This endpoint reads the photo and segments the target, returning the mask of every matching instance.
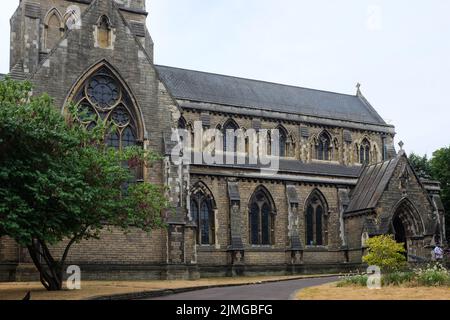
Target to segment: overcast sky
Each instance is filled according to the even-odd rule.
[[[429,155],[436,149],[450,145],[450,1],[446,0],[371,0],[315,0],[152,0],[147,2],[149,29],[155,43],[155,63],[160,64],[238,76],[351,94],[355,94],[357,81],[362,84],[362,92],[387,122],[396,125],[397,141],[404,140],[406,150]],[[0,73],[7,73],[9,57],[9,19],[20,0],[2,1],[0,44]]]

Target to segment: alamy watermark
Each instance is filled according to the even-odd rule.
[[[67,8],[65,16],[65,23],[68,30],[77,30],[81,29],[82,24],[81,15],[81,10],[79,6],[73,5],[71,5]]]
[[[280,139],[282,136],[279,129],[262,129],[258,130],[252,129],[245,130],[239,129],[224,130],[204,128],[202,121],[197,121],[190,130],[182,129],[173,129],[172,133],[171,140],[175,145],[172,149],[171,154],[171,160],[176,165],[184,164],[209,165],[246,165],[255,167],[260,169],[262,175],[273,175],[277,174],[280,168],[280,158],[286,156],[286,140]]]
[[[66,286],[68,290],[81,290],[81,270],[80,266],[72,265],[67,268],[67,274],[69,275],[66,284]]]
[[[367,270],[368,277],[367,284],[367,288],[372,290],[377,289],[381,289],[382,285],[382,278],[381,271],[380,267],[376,266],[369,266]]]

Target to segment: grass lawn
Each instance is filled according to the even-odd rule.
[[[302,290],[297,293],[296,298],[298,300],[450,300],[450,287],[422,287],[392,286],[384,287],[379,290],[370,290],[365,287],[357,286],[337,287],[337,282],[314,287],[308,288]]]
[[[110,282],[104,281],[82,281],[82,290],[73,291],[49,292],[45,290],[41,284],[37,282],[27,283],[0,283],[0,300],[20,300],[24,298],[27,292],[31,291],[32,295],[32,300],[83,300],[100,296],[106,296],[120,294],[144,292],[171,289],[197,287],[216,285],[237,284],[252,284],[267,281],[285,280],[312,277],[314,276],[264,276],[260,277],[224,278],[203,279],[192,281],[183,280],[163,281],[114,281]]]

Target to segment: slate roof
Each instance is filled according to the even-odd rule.
[[[239,107],[243,107],[287,113],[313,116],[381,125],[387,125],[384,121],[367,101],[358,95],[354,96],[299,87],[241,78],[164,66],[155,66],[161,79],[166,85],[171,94],[177,99],[218,104]]]
[[[399,161],[400,157],[396,157],[391,160],[365,167],[363,171],[356,187],[352,193],[350,203],[345,213],[350,213],[367,209],[375,208],[386,187],[390,180]]]

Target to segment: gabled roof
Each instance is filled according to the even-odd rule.
[[[258,109],[279,112],[320,117],[381,125],[387,125],[384,121],[367,101],[360,95],[349,95],[298,87],[248,79],[164,66],[155,66],[159,74],[161,81],[163,81],[174,98],[184,100]]]
[[[356,188],[353,190],[350,203],[345,213],[350,213],[363,210],[375,208],[390,180],[400,159],[400,155],[388,161],[368,166],[363,170]]]

